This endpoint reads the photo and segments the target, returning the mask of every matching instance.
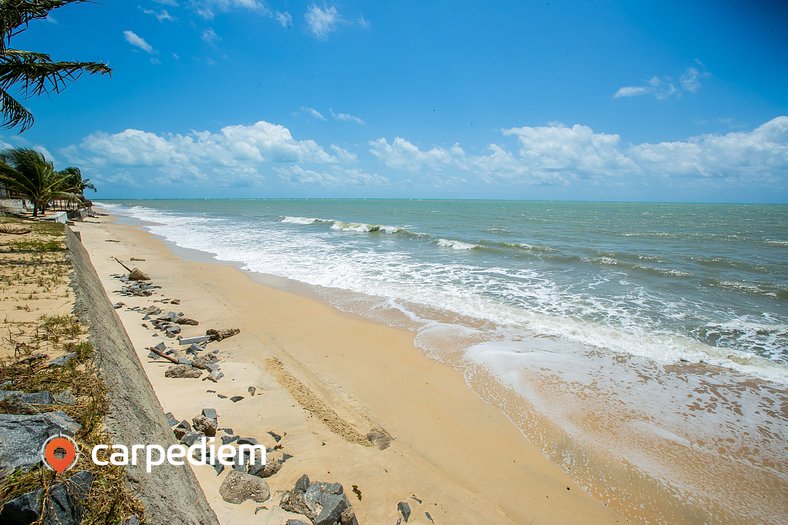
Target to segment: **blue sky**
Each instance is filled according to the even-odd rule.
[[[83,77],[60,94],[27,101],[37,120],[33,128],[20,135],[3,130],[0,144],[42,147],[60,167],[76,165],[99,186],[98,198],[167,197],[404,197],[788,202],[788,37],[781,21],[788,19],[788,10],[778,3],[712,2],[547,2],[495,1],[299,2],[283,0],[108,0],[58,9],[11,42],[15,48],[50,51],[56,59],[106,60],[113,69],[112,77]]]

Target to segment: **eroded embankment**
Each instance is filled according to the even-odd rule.
[[[66,239],[74,270],[75,310],[80,319],[90,327],[91,342],[95,345],[100,374],[108,389],[110,401],[110,414],[105,424],[117,442],[125,445],[154,443],[166,446],[174,443],[174,439],[153,389],[137,357],[132,344],[122,324],[105,293],[87,252],[74,232],[66,228]],[[218,521],[192,471],[186,466],[177,467],[163,464],[147,474],[143,466],[128,466],[127,471],[130,482],[144,504],[149,524],[218,524]]]

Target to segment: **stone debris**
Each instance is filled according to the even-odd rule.
[[[261,504],[270,498],[270,489],[266,481],[259,477],[232,469],[228,474],[220,486],[219,492],[224,501],[234,504],[239,504],[250,499]]]
[[[240,329],[234,328],[230,329],[209,329],[205,332],[207,337],[208,335],[211,341],[221,341],[228,338],[240,333]]]
[[[165,377],[172,378],[199,378],[202,374],[202,370],[193,367],[188,365],[180,364],[176,364],[169,367],[165,372]]]
[[[397,505],[397,510],[401,513],[404,520],[407,524],[412,512],[410,506],[407,502],[401,501]]]
[[[179,341],[180,345],[188,345],[206,343],[211,341],[211,337],[207,335],[205,336],[200,336],[185,338],[181,338]]]
[[[237,395],[231,397],[230,400],[235,403],[240,401],[244,399],[244,397],[242,396]]]
[[[39,414],[26,415],[8,414],[0,414],[0,472],[9,473],[19,468],[26,470],[39,464],[41,447],[50,436],[60,433],[72,436],[81,429],[81,425],[65,413],[58,411]]]
[[[198,321],[191,318],[186,317],[183,317],[176,319],[175,322],[180,325],[186,325],[195,326],[200,325]]]
[[[66,365],[72,361],[72,360],[76,359],[77,355],[75,352],[70,352],[56,358],[49,362],[48,367],[61,367]]]
[[[35,405],[50,405],[55,403],[53,396],[48,391],[36,392],[26,392],[16,391],[0,390],[0,401],[4,401],[10,403],[19,403]]]
[[[147,274],[143,272],[138,268],[134,267],[129,274],[128,279],[134,281],[150,281],[151,279]]]
[[[306,516],[315,525],[359,525],[349,500],[344,493],[342,485],[337,483],[310,482],[309,478],[305,473],[296,483],[293,489],[283,495],[280,505],[282,509]]]
[[[194,417],[192,421],[193,428],[197,431],[201,432],[208,437],[212,437],[216,435],[217,427],[217,420],[215,419],[209,418],[204,415],[199,415]]]
[[[48,497],[44,501],[44,489],[38,489],[21,495],[5,503],[0,512],[0,522],[6,525],[27,525],[39,520],[46,525],[79,525],[82,521],[84,510],[83,503],[89,491],[93,481],[93,474],[88,471],[80,471],[69,478],[66,482],[53,485],[49,490]]]
[[[177,439],[181,439],[185,434],[192,431],[192,427],[187,420],[181,420],[173,430],[174,434]]]

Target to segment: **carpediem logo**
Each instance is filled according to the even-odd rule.
[[[266,462],[266,450],[263,445],[249,443],[217,445],[214,437],[208,438],[204,436],[191,445],[174,444],[167,447],[157,444],[134,444],[129,446],[121,444],[108,445],[104,444],[94,445],[89,456],[94,464],[100,466],[114,465],[119,466],[134,466],[143,465],[146,472],[150,473],[154,467],[166,464],[177,466],[182,466],[187,463],[194,465],[208,465],[215,466],[219,464],[229,467],[237,465],[264,466]],[[72,438],[62,435],[57,435],[49,437],[41,448],[41,457],[45,466],[61,474],[74,466],[79,458],[78,445]]]
[[[41,451],[42,462],[48,468],[61,474],[70,469],[75,465],[79,457],[78,446],[76,442],[69,436],[59,434],[49,437],[42,446]]]

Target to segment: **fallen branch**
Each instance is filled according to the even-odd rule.
[[[112,258],[117,262],[125,269],[130,273],[133,272],[131,271],[133,270],[128,267],[117,258],[115,257]]]

